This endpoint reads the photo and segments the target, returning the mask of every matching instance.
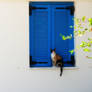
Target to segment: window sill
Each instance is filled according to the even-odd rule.
[[[58,67],[40,67],[36,68],[37,67],[33,68],[29,68],[32,70],[58,70],[60,68]],[[78,70],[80,68],[77,66],[73,67],[64,67],[64,70]]]

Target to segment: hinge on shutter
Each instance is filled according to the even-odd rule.
[[[74,67],[75,63],[75,56],[71,56],[71,63]]]
[[[29,6],[29,16],[33,15],[32,14],[32,10],[39,9],[48,9],[45,7],[39,7]]]
[[[32,14],[32,6],[29,6],[29,16],[33,15]]]
[[[58,7],[55,9],[69,9],[71,13],[71,15],[73,15],[75,10],[75,7],[73,6],[70,6],[66,7]]]
[[[29,57],[29,63],[31,67],[32,64],[32,56]]]
[[[71,13],[71,15],[73,15],[75,10],[75,7],[73,6],[68,6],[70,7],[66,7],[66,9],[69,9]]]
[[[39,61],[35,62],[37,61],[32,61],[32,56],[29,57],[30,65],[31,67],[31,65],[40,64],[47,64],[49,62],[39,62],[41,61],[37,62]]]
[[[32,65],[37,64],[47,64],[49,62],[40,62],[32,61],[31,65],[32,63]]]
[[[72,64],[70,65],[75,66],[75,56],[72,55],[71,58],[71,60],[66,62],[63,63],[65,64]]]

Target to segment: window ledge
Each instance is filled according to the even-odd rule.
[[[29,68],[32,70],[58,70],[60,68],[58,67],[40,67],[36,68]],[[78,70],[80,68],[77,66],[73,67],[64,67],[64,70]]]

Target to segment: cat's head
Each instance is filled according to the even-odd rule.
[[[54,49],[50,49],[51,53],[56,53],[56,48]]]

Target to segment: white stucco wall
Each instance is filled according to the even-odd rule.
[[[61,77],[59,77],[59,70],[57,69],[52,69],[37,70],[33,70],[29,68],[29,23],[28,16],[29,18],[28,11],[28,2],[24,2],[20,0],[21,1],[16,1],[14,2],[10,1],[8,2],[4,1],[0,2],[0,92],[92,92],[92,86],[91,88],[92,82],[92,59],[86,59],[83,52],[81,51],[77,51],[76,54],[76,64],[79,69],[69,70],[64,70],[63,76]],[[85,15],[88,17],[92,17],[92,2],[86,2],[82,0],[80,3],[80,1],[76,2],[76,16],[80,17]],[[75,44],[79,44],[80,43],[80,39],[82,40],[82,38],[77,38],[75,41]],[[90,37],[92,34],[91,32]],[[85,35],[84,38],[86,37]]]

